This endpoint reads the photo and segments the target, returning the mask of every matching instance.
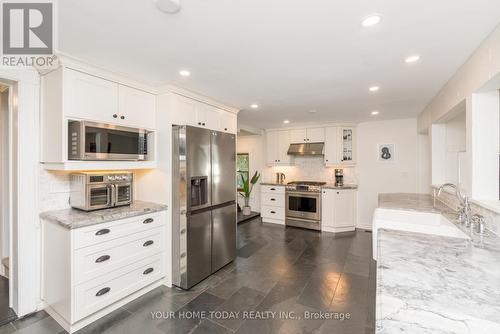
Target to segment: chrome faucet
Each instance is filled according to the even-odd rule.
[[[440,186],[436,197],[440,196],[444,188],[448,187],[455,189],[455,195],[459,201],[460,205],[458,212],[458,219],[461,223],[465,223],[466,227],[469,227],[471,223],[471,210],[468,196],[462,194],[460,187],[454,184],[450,183],[445,183]]]
[[[471,218],[471,228],[476,230],[475,231],[475,232],[482,235],[485,231],[485,218],[481,215],[477,214],[474,214]]]

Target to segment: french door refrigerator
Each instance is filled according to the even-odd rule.
[[[237,222],[236,199],[236,150],[235,135],[188,126],[180,126],[174,125],[172,131],[172,139],[173,151],[172,157],[173,235],[173,284],[184,289],[189,289],[227,264],[234,260],[236,256],[236,230]]]

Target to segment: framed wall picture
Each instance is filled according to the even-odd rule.
[[[378,157],[378,161],[383,162],[394,162],[395,160],[395,144],[378,144],[378,153],[377,151]]]

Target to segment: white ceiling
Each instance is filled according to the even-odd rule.
[[[153,84],[175,83],[241,109],[239,121],[247,125],[261,128],[280,127],[284,119],[290,119],[290,126],[300,123],[332,121],[359,121],[416,116],[487,35],[500,21],[499,0],[352,0],[348,1],[332,0],[182,0],[182,10],[173,16],[158,11],[151,0],[59,0],[59,50],[104,67]],[[380,24],[372,28],[364,28],[359,24],[362,18],[371,13],[380,13],[383,18]],[[410,65],[404,63],[404,57],[415,53],[422,55],[420,63]],[[179,69],[189,69],[193,75],[185,79],[178,75]],[[369,93],[368,88],[375,84],[381,87],[378,93]],[[380,116],[370,116],[370,110],[380,110]],[[261,106],[257,111],[250,110],[252,102]],[[315,114],[307,113],[310,109],[318,110]]]

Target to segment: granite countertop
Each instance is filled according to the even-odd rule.
[[[135,201],[132,205],[94,211],[88,212],[71,208],[67,209],[44,212],[39,215],[43,220],[57,223],[65,228],[72,229],[99,224],[115,220],[123,219],[161,211],[167,210],[167,206],[165,205],[141,201]]]
[[[473,235],[471,241],[461,239],[400,231],[381,229],[378,232],[377,290],[377,333],[500,333],[500,238],[490,232],[483,236]],[[453,218],[452,212],[438,201],[435,206],[432,195],[406,194],[381,194],[379,198],[379,207],[384,208],[440,213]]]
[[[281,184],[273,182],[262,182],[259,184],[269,186],[286,186],[286,184]]]

